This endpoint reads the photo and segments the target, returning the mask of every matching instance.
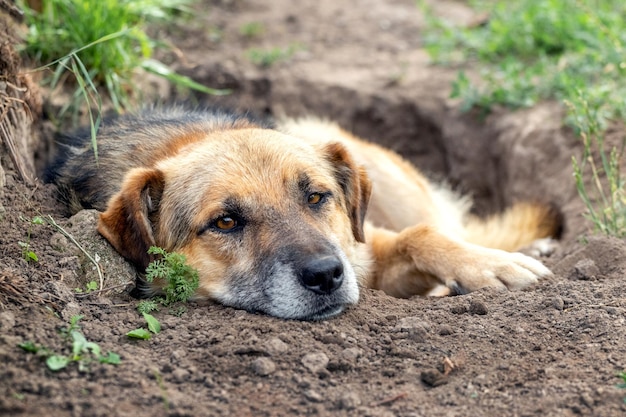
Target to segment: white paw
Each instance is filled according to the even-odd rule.
[[[464,261],[455,273],[452,282],[447,282],[448,286],[462,292],[474,291],[483,288],[488,287],[512,290],[517,290],[525,288],[538,282],[539,279],[551,276],[552,272],[540,262],[521,253],[511,253],[499,250],[474,247],[466,253]]]

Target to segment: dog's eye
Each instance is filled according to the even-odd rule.
[[[238,221],[232,217],[228,216],[223,216],[225,217],[218,218],[214,223],[215,227],[221,231],[230,231],[237,227],[238,225]]]
[[[323,202],[325,196],[323,194],[319,193],[312,193],[308,195],[307,201],[309,205],[317,205]]]
[[[245,221],[240,217],[236,215],[225,214],[213,220],[208,223],[198,231],[198,235],[201,235],[207,231],[211,231],[221,233],[233,233],[238,231],[242,229],[245,225]]]

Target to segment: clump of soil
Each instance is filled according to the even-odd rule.
[[[432,67],[420,45],[421,17],[412,0],[243,1],[205,1],[194,20],[165,34],[181,49],[180,71],[212,86],[234,89],[228,98],[196,97],[200,102],[234,105],[272,116],[315,115],[334,119],[359,135],[397,149],[431,175],[475,196],[477,213],[496,211],[519,199],[539,199],[557,204],[565,215],[566,231],[557,251],[543,260],[556,274],[525,291],[503,293],[487,290],[457,297],[394,299],[378,291],[364,290],[359,304],[333,320],[321,322],[287,321],[240,311],[212,303],[190,303],[179,316],[165,309],[155,313],[164,329],[149,340],[130,340],[125,333],[146,325],[126,291],[134,279],[133,272],[94,231],[94,213],[84,212],[69,220],[51,185],[26,185],[15,169],[8,169],[2,204],[6,209],[0,232],[0,415],[61,416],[338,415],[382,416],[623,415],[625,391],[618,388],[617,373],[626,369],[626,299],[623,291],[626,245],[622,240],[585,235],[588,226],[571,177],[570,156],[580,154],[579,142],[562,124],[562,109],[556,102],[517,112],[497,111],[482,122],[474,114],[460,114],[455,102],[447,98],[456,71]],[[86,338],[121,356],[121,365],[92,364],[88,372],[80,372],[74,364],[59,372],[51,372],[39,357],[22,351],[17,345],[29,340],[59,353],[68,347],[60,331],[78,313]],[[101,262],[106,290],[86,293],[87,281],[100,281],[92,263],[56,226],[31,224],[30,218],[48,215]],[[258,67],[248,59],[248,49],[288,48],[298,44],[290,56],[267,67]],[[441,11],[460,22],[472,18],[471,12],[458,2],[436,2]],[[19,242],[27,242],[39,262],[25,261]],[[262,22],[262,32],[253,36],[242,28],[253,22]]]

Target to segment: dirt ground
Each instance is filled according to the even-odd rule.
[[[166,57],[182,72],[211,86],[234,89],[226,98],[194,96],[193,100],[234,106],[270,116],[313,114],[334,119],[360,135],[398,150],[431,175],[475,196],[477,213],[493,212],[519,199],[536,199],[556,203],[565,215],[565,233],[556,252],[543,260],[556,275],[524,291],[505,293],[486,291],[446,298],[394,299],[378,291],[363,290],[360,303],[339,317],[323,322],[286,321],[207,303],[192,303],[178,316],[164,308],[155,314],[164,329],[149,340],[130,340],[125,333],[145,324],[125,290],[132,286],[133,272],[94,231],[95,212],[82,212],[69,220],[51,185],[24,186],[13,171],[7,171],[0,234],[0,416],[272,416],[309,415],[354,416],[617,416],[626,414],[626,390],[618,388],[618,373],[626,369],[626,243],[621,240],[590,235],[572,179],[571,156],[581,154],[577,138],[562,126],[562,108],[554,102],[515,112],[498,110],[482,121],[474,114],[462,114],[448,94],[457,69],[431,66],[419,40],[423,21],[413,0],[272,0],[205,0],[194,19],[183,25],[163,29],[160,35],[178,46],[179,54]],[[80,323],[87,339],[122,356],[120,365],[92,363],[88,372],[80,372],[75,363],[56,373],[48,370],[41,358],[17,347],[27,340],[67,354],[67,344],[60,331],[76,313],[84,316]],[[57,227],[28,223],[35,215],[50,215],[98,260],[104,272],[104,291],[86,294],[75,291],[98,277],[93,265]],[[432,0],[438,12],[462,25],[474,16],[462,3]],[[251,49],[291,48],[290,55],[264,68],[250,62]],[[146,92],[155,87],[162,98],[182,97],[163,84],[146,86]],[[28,242],[39,262],[25,262],[19,242]],[[618,129],[610,134],[621,138],[625,133]]]

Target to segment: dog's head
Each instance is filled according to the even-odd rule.
[[[231,306],[285,318],[306,319],[321,319],[333,316],[358,300],[358,276],[365,267],[363,222],[370,193],[370,183],[364,170],[356,165],[343,145],[336,143],[310,145],[272,130],[243,129],[217,133],[182,150],[174,156],[160,162],[153,168],[136,168],[127,173],[120,192],[112,198],[100,219],[99,230],[120,253],[142,269],[151,261],[147,249],[154,245],[186,255],[188,263],[198,270],[200,278],[199,297],[209,297]]]

